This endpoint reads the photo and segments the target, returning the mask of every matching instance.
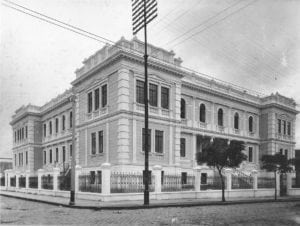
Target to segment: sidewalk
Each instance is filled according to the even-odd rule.
[[[225,203],[221,202],[221,199],[183,199],[161,200],[150,200],[150,206],[143,206],[143,200],[135,201],[102,202],[95,200],[90,200],[76,199],[75,205],[69,205],[69,198],[44,195],[31,194],[11,191],[0,190],[0,196],[12,197],[30,201],[39,202],[48,204],[72,208],[84,209],[105,210],[137,209],[155,208],[174,207],[185,207],[198,206],[221,205],[250,204],[253,203],[280,202],[300,202],[300,196],[294,196],[278,197],[277,201],[274,200],[274,197],[250,198],[235,198],[227,199]]]

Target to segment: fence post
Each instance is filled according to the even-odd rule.
[[[287,194],[289,194],[289,190],[292,188],[292,173],[287,173],[286,185],[287,187]]]
[[[17,189],[19,189],[19,180],[20,174],[18,171],[15,176],[16,176],[16,179],[15,184],[16,182],[15,187]]]
[[[25,179],[26,177],[25,182],[25,186],[27,190],[29,188],[29,184],[30,170],[26,170]]]
[[[153,167],[153,173],[155,177],[155,191],[156,193],[160,193],[161,191],[161,173],[162,167],[160,165],[156,165],[154,166]]]
[[[111,168],[111,164],[109,163],[104,163],[101,165],[102,173],[102,180],[101,184],[102,188],[102,194],[108,195],[109,193],[110,195],[110,180]]]
[[[75,168],[75,193],[79,191],[79,177],[81,173],[82,167],[80,165],[76,165]]]
[[[256,170],[252,170],[251,174],[253,178],[253,189],[256,190],[257,190],[258,186],[258,171]]]
[[[276,186],[275,184],[277,191],[277,196],[281,195],[280,194],[280,174],[278,173],[276,173]]]
[[[228,168],[225,169],[226,183],[226,190],[231,191],[232,189],[232,170]]]
[[[44,170],[43,169],[39,169],[38,172],[38,190],[41,190],[42,188],[42,177],[44,173]]]
[[[10,183],[11,179],[10,180],[11,176],[9,175],[11,175],[9,171],[11,170],[7,170],[6,175],[7,176],[6,181],[6,188],[12,187],[11,186],[11,181]]]
[[[58,186],[58,177],[60,173],[60,168],[55,168],[57,167],[53,168],[53,191],[57,191],[59,189]]]
[[[196,192],[200,191],[201,181],[201,168],[198,166],[194,168],[195,180],[195,190]]]

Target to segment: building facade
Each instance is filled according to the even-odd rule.
[[[63,171],[67,168],[74,150],[77,164],[85,172],[95,173],[101,171],[103,163],[110,163],[112,171],[127,172],[137,171],[141,172],[144,168],[144,155],[143,144],[145,139],[144,134],[144,62],[143,55],[144,43],[135,38],[129,41],[122,38],[114,46],[107,45],[85,60],[81,68],[76,70],[76,79],[71,83],[73,87],[41,107],[30,105],[24,106],[17,110],[11,121],[13,132],[13,170],[22,174],[28,172],[35,174],[39,168],[50,172],[54,167]],[[159,164],[165,172],[175,172],[181,174],[192,173],[194,168],[198,166],[195,156],[201,149],[201,137],[208,136],[213,139],[217,137],[233,140],[245,141],[248,160],[241,164],[240,169],[245,172],[260,168],[260,159],[262,155],[280,152],[290,158],[294,157],[295,137],[296,104],[294,100],[283,96],[278,93],[264,96],[190,72],[181,66],[182,60],[176,57],[173,52],[149,45],[149,121],[149,161],[150,169]],[[75,148],[72,147],[72,127],[75,126]],[[75,113],[72,109],[71,95],[75,95]],[[74,116],[75,125],[72,122]]]

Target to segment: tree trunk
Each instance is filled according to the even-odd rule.
[[[274,197],[276,201],[277,199],[277,182],[276,171],[274,171],[275,179],[275,197]]]
[[[219,175],[221,179],[222,194],[222,202],[223,202],[227,201],[225,199],[225,187],[223,175],[222,174],[220,169],[219,171]]]

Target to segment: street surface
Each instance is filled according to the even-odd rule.
[[[23,224],[30,225],[119,225],[210,225],[288,225],[300,225],[300,203],[292,202],[269,203],[253,204],[246,204],[222,206],[208,206],[196,207],[174,208],[166,208],[131,210],[106,210],[98,211],[82,209],[75,209],[50,205],[46,204],[28,201],[0,196],[0,208],[1,224],[19,225]]]

